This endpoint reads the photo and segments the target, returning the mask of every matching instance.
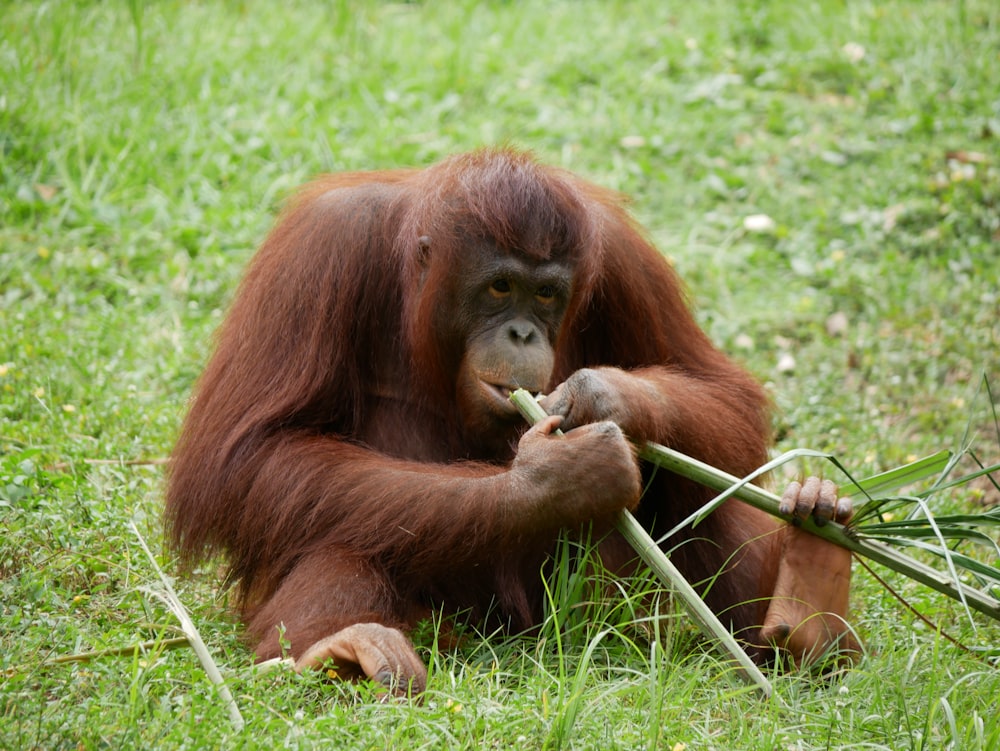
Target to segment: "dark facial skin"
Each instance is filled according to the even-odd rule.
[[[537,261],[482,245],[472,250],[467,267],[454,274],[461,282],[455,291],[457,304],[448,322],[441,322],[464,340],[464,348],[458,374],[458,402],[468,423],[481,426],[520,422],[520,417],[508,398],[510,391],[520,387],[536,393],[547,387],[554,365],[554,346],[571,292],[572,266],[564,261]]]

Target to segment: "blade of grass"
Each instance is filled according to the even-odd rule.
[[[985,581],[991,581],[1000,586],[1000,569],[949,549],[946,554],[950,560],[961,568]],[[873,539],[879,539],[892,544],[908,546],[923,550],[929,553],[943,558],[942,546],[929,544],[918,538],[904,538],[896,536],[882,536],[874,535]],[[934,537],[931,533],[925,537]]]
[[[842,484],[839,491],[846,496],[852,496],[862,494],[869,496],[883,495],[897,489],[920,481],[936,474],[940,474],[948,464],[952,453],[946,449],[934,454],[896,468],[853,483]]]
[[[991,536],[979,530],[978,527],[1000,526],[1000,506],[989,511],[977,514],[961,514],[937,515],[935,519],[945,537],[953,539],[967,540],[988,545],[1000,556],[1000,547]],[[864,532],[867,537],[877,534],[888,536],[915,537],[923,537],[930,536],[926,523],[922,520],[909,518],[900,520],[884,521],[864,525]],[[900,499],[900,502],[905,502],[909,499]]]
[[[972,480],[982,476],[992,475],[994,473],[1000,473],[1000,463],[998,463],[964,475],[960,477],[938,485],[928,490],[918,494],[918,496],[926,496],[937,492],[966,484]]]

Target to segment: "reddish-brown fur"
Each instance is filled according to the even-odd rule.
[[[768,414],[764,393],[748,374],[718,351],[695,324],[674,271],[631,219],[618,196],[509,150],[462,155],[427,169],[329,176],[309,186],[287,210],[253,261],[218,337],[217,349],[199,383],[174,456],[167,496],[169,538],[187,561],[224,553],[261,659],[279,654],[278,627],[282,624],[294,655],[348,625],[371,622],[407,629],[436,607],[470,612],[517,630],[536,624],[543,599],[539,571],[559,531],[594,519],[607,530],[608,509],[575,505],[543,480],[513,495],[506,482],[523,424],[467,424],[456,407],[456,374],[464,343],[446,330],[455,280],[470,238],[491,238],[500,249],[536,259],[563,258],[575,263],[572,297],[555,346],[555,368],[546,387],[552,390],[580,368],[611,365],[643,378],[648,387],[630,389],[626,433],[634,440],[656,440],[741,476],[766,461]],[[758,643],[765,607],[757,599],[771,594],[777,572],[775,522],[738,503],[728,503],[694,531],[663,543],[693,583],[715,578],[706,599],[751,644]],[[659,471],[635,512],[655,538],[713,496],[705,488]],[[608,565],[624,566],[635,556],[613,532],[601,548]],[[429,266],[419,237],[433,238]]]

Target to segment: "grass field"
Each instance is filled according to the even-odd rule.
[[[434,650],[433,627],[422,637],[433,674],[424,704],[380,704],[369,690],[282,671],[257,675],[213,568],[175,584],[224,673],[247,725],[239,734],[191,650],[182,649],[53,665],[52,658],[176,637],[176,619],[149,590],[159,583],[132,524],[172,573],[159,524],[163,470],[191,389],[245,263],[294,186],[323,171],[421,165],[478,145],[511,142],[634,198],[634,211],[685,278],[700,320],[712,338],[755,372],[774,395],[779,450],[802,446],[831,452],[861,477],[969,440],[983,462],[1000,461],[1000,438],[984,380],[1000,390],[1000,8],[994,0],[848,0],[491,2],[80,2],[5,2],[0,17],[0,598],[0,748],[245,748],[1000,749],[1000,627],[900,577],[888,577],[912,605],[973,651],[948,643],[858,568],[853,602],[858,630],[872,651],[853,671],[826,681],[798,673],[774,676],[777,698],[764,703],[676,616],[655,646],[624,621],[622,603],[606,603],[601,627],[581,625],[568,605],[556,609],[541,638],[473,638],[457,653]],[[935,497],[936,510],[973,509],[998,497],[986,484]]]

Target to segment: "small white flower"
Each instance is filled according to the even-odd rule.
[[[866,55],[866,51],[864,47],[854,42],[848,42],[842,47],[842,51],[851,63],[859,63]]]
[[[765,214],[753,214],[745,217],[743,221],[743,227],[747,232],[764,233],[774,232],[776,224],[772,218]]]
[[[790,373],[794,371],[796,367],[796,360],[790,353],[785,352],[780,354],[776,367],[776,368],[779,373]]]

